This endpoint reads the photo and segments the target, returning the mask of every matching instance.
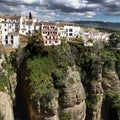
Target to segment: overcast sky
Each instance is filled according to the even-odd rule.
[[[120,0],[0,0],[0,14],[4,14],[28,15],[29,12],[31,12],[33,16],[34,16],[41,20],[53,21],[60,20],[68,21],[81,20],[88,20],[93,21],[91,20],[98,21],[107,21],[120,22]]]

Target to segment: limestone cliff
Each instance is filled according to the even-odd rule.
[[[106,49],[102,46],[98,47],[97,45],[92,47],[85,47],[78,43],[63,43],[59,46],[43,46],[38,41],[34,41],[34,40],[29,42],[27,46],[21,50],[14,52],[10,58],[12,58],[12,64],[15,70],[9,77],[7,92],[9,90],[12,96],[11,96],[5,91],[0,92],[1,96],[2,96],[7,100],[0,99],[1,106],[0,109],[0,113],[6,117],[9,116],[10,120],[18,119],[23,120],[102,120],[119,120],[120,110],[120,89],[119,68],[120,70],[119,61],[119,51],[113,51]],[[14,103],[14,113],[12,107],[13,106],[12,102]],[[17,87],[16,86],[15,79],[16,77]],[[5,105],[6,109],[2,110]],[[8,118],[4,118],[4,120],[8,120]],[[17,76],[14,76],[16,72]],[[13,118],[13,113],[15,114]]]
[[[7,91],[5,92],[6,91],[2,92],[1,90],[0,95],[0,110],[1,116],[1,120],[14,120],[13,107],[12,100],[11,100],[10,96]]]
[[[72,66],[74,67],[68,67],[67,71],[67,75],[65,79],[64,85],[63,86],[60,90],[59,101],[59,103],[61,107],[62,112],[67,113],[71,116],[70,120],[85,120],[86,112],[85,96],[85,92],[82,84],[81,81],[80,75],[76,68],[76,66]]]
[[[11,69],[12,67],[8,62],[5,57],[6,56],[2,55],[0,61],[0,119],[3,120],[14,120],[13,104],[15,99],[15,91],[14,93],[16,86],[16,74],[13,72],[11,71],[14,69]]]

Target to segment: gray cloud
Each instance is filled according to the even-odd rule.
[[[38,15],[40,11],[41,12],[45,12],[43,11],[48,10],[48,14],[51,10],[52,14],[53,12],[57,15],[59,13],[57,13],[53,11],[58,10],[60,11],[59,14],[64,14],[67,13],[74,16],[75,15],[71,13],[75,13],[81,15],[81,16],[84,15],[85,17],[89,16],[94,16],[98,13],[96,12],[103,12],[108,15],[114,15],[119,16],[120,14],[120,1],[116,0],[20,0],[0,0],[0,13],[7,13],[16,14],[20,14],[24,13],[24,14],[30,11],[34,12],[34,14]],[[41,17],[40,14],[39,17]],[[90,15],[89,14],[90,12]]]

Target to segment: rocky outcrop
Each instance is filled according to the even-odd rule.
[[[55,92],[53,97],[50,101],[46,101],[46,103],[44,103],[37,99],[30,100],[29,98],[26,99],[27,103],[27,107],[28,111],[29,120],[59,120],[63,117],[67,120],[85,120],[86,112],[85,94],[85,92],[83,86],[81,82],[80,75],[75,65],[72,67],[68,67],[67,74],[66,79],[65,77],[64,83],[60,89],[59,88],[59,92]],[[46,104],[50,106],[46,108],[44,108],[43,104]],[[71,117],[67,118],[66,118],[66,114]],[[42,101],[44,101],[43,99]],[[61,113],[62,111],[62,115]]]
[[[84,88],[83,87],[81,81],[80,75],[76,68],[76,66],[72,66],[74,67],[68,67],[67,74],[66,78],[64,82],[65,82],[63,86],[60,91],[59,103],[61,107],[63,112],[68,113],[69,113],[71,117],[70,120],[85,120],[86,112],[85,96]]]
[[[0,111],[2,119],[3,120],[14,120],[13,107],[12,101],[10,95],[9,96],[8,91],[3,91],[5,92],[1,91],[0,94]]]
[[[112,70],[107,70],[109,71],[105,71],[103,74],[103,88],[105,93],[107,93],[111,91],[117,91],[118,94],[120,94],[120,81],[118,76],[115,70],[114,71]]]
[[[0,83],[1,81],[0,85],[1,89],[0,90],[0,118],[3,120],[14,120],[14,115],[13,106],[15,98],[15,90],[17,82],[16,81],[16,73],[14,72],[10,72],[14,69],[10,69],[13,67],[11,66],[10,65],[10,64],[6,62],[5,56],[2,53],[0,61],[0,70],[1,68],[0,75]]]
[[[11,96],[9,95],[7,90],[0,92],[0,114],[3,118],[3,120],[14,120],[15,115],[15,119],[26,120],[98,120],[102,119],[107,120],[113,120],[112,115],[107,110],[112,108],[107,109],[109,106],[106,100],[106,95],[111,92],[114,92],[120,95],[120,81],[116,71],[114,70],[115,66],[111,66],[111,59],[106,58],[107,63],[103,60],[101,60],[100,53],[99,51],[91,51],[94,49],[89,47],[88,51],[83,50],[82,46],[78,45],[78,49],[75,45],[71,46],[70,47],[68,43],[66,46],[62,46],[62,48],[57,51],[57,47],[48,48],[42,53],[41,58],[36,60],[38,61],[45,57],[42,62],[47,65],[46,68],[43,64],[43,66],[38,62],[41,66],[38,67],[45,68],[40,72],[38,68],[36,71],[36,65],[34,62],[34,56],[32,60],[37,78],[31,80],[29,72],[33,73],[27,69],[27,64],[26,59],[22,52],[18,54],[16,58],[17,60],[17,68],[16,73],[17,71],[17,76],[15,73],[11,76],[9,76],[9,84],[7,89],[10,89]],[[39,86],[41,85],[45,86],[45,84],[41,84],[48,78],[49,83],[50,87],[52,90],[46,87],[46,88]],[[51,90],[46,92],[50,94],[50,97],[47,93],[41,95],[41,91],[44,93],[42,90]],[[13,108],[12,110],[14,99],[16,97],[14,113],[13,117]],[[53,55],[54,54],[52,50],[56,50],[58,55]],[[42,72],[45,76],[40,81]],[[53,65],[48,66],[49,63],[49,62],[55,64]],[[36,87],[30,86],[31,82]],[[65,47],[69,49],[66,53],[66,49],[63,49]],[[15,82],[16,77],[17,77],[17,89],[16,86],[16,80]],[[47,73],[46,73],[47,66],[49,67]],[[116,63],[113,59],[112,63]],[[118,120],[116,114],[116,118],[114,120]],[[107,64],[109,60],[110,64]],[[57,60],[56,56],[59,58]],[[2,59],[0,62],[3,62]],[[38,54],[36,58],[39,56]],[[35,91],[37,88],[37,92]],[[47,58],[49,61],[48,63]],[[73,48],[73,53],[72,51]],[[32,68],[33,70],[33,65]]]
[[[44,104],[46,103],[40,103],[40,101],[38,100],[30,100],[32,101],[29,100],[27,101],[28,107],[29,120],[43,120],[41,119],[48,120],[59,120],[58,113],[58,95],[56,92],[54,96],[51,100],[51,101],[48,102],[47,100],[46,104],[50,104],[49,105],[49,108],[44,109],[40,106],[43,106],[40,104]]]

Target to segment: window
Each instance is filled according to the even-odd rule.
[[[5,25],[6,27],[6,24]]]
[[[5,39],[8,39],[8,36],[6,34]]]
[[[7,29],[4,30],[7,31]]]
[[[31,31],[29,29],[28,33],[31,34]]]
[[[72,33],[69,33],[69,36],[72,36]]]
[[[55,41],[55,43],[58,43],[58,41]]]
[[[73,30],[74,29],[69,29],[69,32],[72,32]]]
[[[8,40],[6,40],[6,44],[8,44]]]
[[[11,44],[13,44],[13,40],[11,38]]]
[[[13,39],[13,35],[11,35],[11,39]]]
[[[51,41],[48,42],[51,43]]]

